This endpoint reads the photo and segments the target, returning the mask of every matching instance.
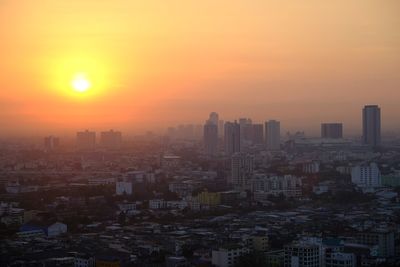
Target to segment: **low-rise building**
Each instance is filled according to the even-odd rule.
[[[212,264],[217,267],[231,267],[237,265],[239,261],[239,257],[248,253],[249,253],[249,249],[248,248],[236,245],[227,245],[220,248],[212,251]]]
[[[206,190],[207,191],[200,192],[196,197],[197,200],[200,204],[205,205],[213,206],[220,205],[221,203],[221,196],[219,192],[209,192]]]
[[[36,221],[32,221],[25,224],[20,227],[20,232],[24,232],[41,231],[47,236],[50,237],[54,237],[63,234],[67,232],[67,225],[60,222],[56,222]]]

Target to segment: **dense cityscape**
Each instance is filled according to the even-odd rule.
[[[249,118],[240,118],[234,121],[223,121],[216,112],[212,112],[202,125],[182,125],[168,128],[164,134],[147,133],[128,140],[118,130],[102,131],[98,139],[96,132],[88,130],[78,132],[72,146],[56,136],[46,136],[40,141],[2,140],[0,147],[1,196],[0,215],[0,265],[16,267],[31,266],[108,267],[149,266],[213,266],[222,267],[245,266],[322,266],[330,267],[377,266],[397,266],[400,262],[400,135],[381,135],[381,109],[376,105],[367,105],[362,110],[362,132],[358,137],[346,138],[346,127],[340,122],[321,122],[321,136],[309,136],[304,131],[281,133],[281,122],[277,120],[255,123]]]

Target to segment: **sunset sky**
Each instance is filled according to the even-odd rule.
[[[326,1],[236,0],[169,1],[98,0],[0,0],[0,134],[43,134],[72,132],[87,128],[97,130],[113,128],[125,131],[161,130],[168,126],[183,123],[203,123],[210,111],[217,111],[223,119],[230,120],[240,117],[250,117],[259,122],[269,119],[280,119],[283,129],[294,130],[318,131],[320,122],[343,121],[346,133],[358,133],[361,125],[361,109],[364,104],[379,104],[382,109],[383,131],[400,130],[400,0],[344,0]],[[74,91],[71,84],[76,76],[83,74],[91,84],[90,89],[83,93]]]

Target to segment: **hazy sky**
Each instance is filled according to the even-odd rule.
[[[281,120],[283,128],[316,131],[321,121],[339,121],[345,123],[345,131],[358,132],[361,124],[361,109],[364,104],[380,104],[384,130],[400,129],[400,1],[339,0],[331,1],[312,0],[304,1],[262,0],[223,1],[207,0],[200,1],[68,0],[0,0],[0,132],[7,134],[18,133],[36,134],[73,131],[86,128],[95,129],[113,128],[126,130],[160,129],[172,124],[204,121],[210,111],[216,111],[226,120],[242,117],[252,117],[254,122],[273,118]],[[85,73],[93,86],[86,94],[73,93],[70,83],[76,73]]]

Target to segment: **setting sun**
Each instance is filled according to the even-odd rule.
[[[91,85],[90,81],[85,77],[85,75],[80,74],[75,76],[71,83],[72,85],[72,87],[76,92],[83,93],[89,90]]]

